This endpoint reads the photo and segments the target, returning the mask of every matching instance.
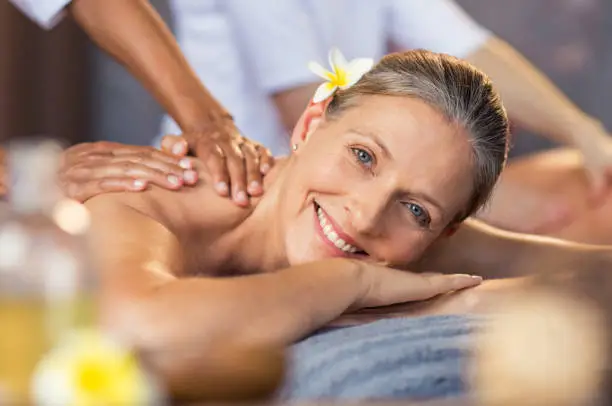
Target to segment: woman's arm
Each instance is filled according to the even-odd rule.
[[[223,279],[201,278],[178,278],[183,272],[183,252],[176,236],[161,224],[143,213],[113,199],[111,195],[103,195],[92,199],[86,204],[92,215],[91,239],[96,266],[100,272],[101,313],[103,324],[135,346],[174,396],[191,397],[209,393],[210,389],[202,388],[202,382],[219,382],[219,376],[229,376],[245,392],[249,386],[256,391],[274,384],[279,373],[279,358],[274,351],[335,316],[357,298],[359,277],[356,265],[338,262],[329,264],[324,268],[297,268],[285,273]],[[238,362],[249,364],[239,367]]]
[[[124,203],[119,195],[101,195],[85,203],[92,213],[91,239],[97,265],[101,273],[101,306],[103,322],[149,356],[153,364],[167,381],[176,382],[176,371],[184,371],[186,365],[192,365],[195,372],[206,365],[193,365],[193,360],[214,350],[217,345],[274,348],[283,347],[317,329],[351,308],[387,305],[400,302],[426,299],[441,293],[476,285],[481,281],[469,276],[423,276],[349,260],[337,259],[301,265],[273,273],[229,278],[188,277],[184,271],[186,257],[178,238],[149,212],[142,211]],[[193,348],[193,357],[178,356],[186,348]],[[126,195],[133,199],[150,194],[146,192],[140,195]],[[179,204],[174,204],[175,210],[180,210]]]
[[[599,266],[603,263],[609,263],[612,269],[612,247],[581,244],[553,238],[510,232],[499,229],[474,219],[468,219],[461,226],[456,234],[435,244],[415,266],[419,270],[449,273],[463,272],[480,275],[486,278],[498,278],[522,276],[554,270],[564,266],[589,270],[592,266]]]
[[[101,273],[103,311],[113,325],[144,349],[152,351],[198,343],[204,347],[219,340],[244,342],[249,344],[284,345],[311,331],[336,316],[358,300],[361,294],[359,267],[355,261],[329,261],[324,266],[306,265],[278,273],[229,278],[189,277],[185,275],[183,250],[176,235],[150,216],[121,203],[107,195],[94,198],[86,203],[92,214],[92,242]]]

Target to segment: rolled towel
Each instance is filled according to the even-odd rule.
[[[289,375],[280,396],[285,400],[338,399],[344,400],[387,399],[403,399],[426,400],[465,395],[467,390],[465,373],[469,356],[471,339],[484,322],[483,318],[468,316],[446,316],[386,319],[359,326],[328,330],[310,337],[294,345],[290,355],[291,363]]]

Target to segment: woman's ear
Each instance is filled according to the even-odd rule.
[[[294,128],[291,139],[291,143],[294,147],[294,151],[298,149],[318,127],[323,120],[325,115],[325,112],[331,98],[330,99],[317,103],[311,101],[301,116]]]

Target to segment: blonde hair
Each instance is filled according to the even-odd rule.
[[[399,97],[414,97],[426,102],[445,116],[450,122],[460,125],[468,132],[473,152],[474,178],[472,195],[463,212],[459,214],[456,221],[460,221],[477,211],[489,198],[506,162],[509,143],[509,128],[508,119],[499,95],[494,89],[490,80],[486,75],[468,63],[451,56],[423,50],[415,50],[387,55],[358,81],[353,87],[336,92],[327,108],[326,115],[330,120],[345,110],[358,104],[360,97],[366,95],[385,95]]]

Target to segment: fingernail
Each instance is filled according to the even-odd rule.
[[[265,174],[270,170],[270,165],[268,164],[263,164],[261,167],[261,171],[264,175]]]
[[[247,201],[247,196],[245,192],[244,191],[240,191],[236,194],[235,199],[236,201],[240,203],[248,202]]]
[[[173,175],[168,175],[167,180],[168,178],[169,183],[170,183],[175,186],[179,186],[181,183],[180,179],[177,176]]]
[[[215,184],[215,186],[216,190],[221,193],[227,193],[228,191],[228,187],[227,183],[223,182],[219,182]]]
[[[249,189],[252,190],[259,190],[260,188],[260,183],[256,181],[252,181],[249,185]]]
[[[179,162],[179,166],[184,169],[190,169],[192,168],[191,161],[189,158],[184,158]]]
[[[133,187],[136,189],[143,189],[146,185],[146,181],[138,179],[133,182]]]
[[[187,170],[189,171],[185,171],[183,176],[185,181],[188,183],[193,184],[197,182],[197,174],[196,172],[192,170]]]
[[[172,152],[177,155],[179,155],[183,153],[183,144],[181,143],[176,143],[172,148]]]
[[[476,275],[471,275],[471,276],[474,280],[481,281],[484,279],[480,276]]]

